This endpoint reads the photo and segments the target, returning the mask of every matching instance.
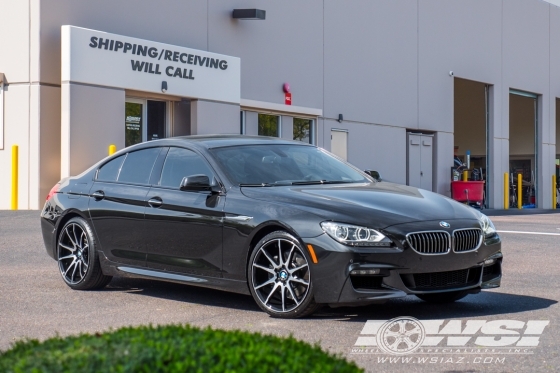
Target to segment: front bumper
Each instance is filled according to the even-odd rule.
[[[342,245],[325,234],[304,240],[306,245],[312,245],[318,258],[318,263],[313,265],[311,272],[316,302],[343,305],[377,303],[382,303],[390,299],[403,297],[409,294],[417,294],[465,290],[475,293],[483,289],[499,287],[502,273],[501,266],[502,261],[501,242],[498,235],[484,242],[475,250],[458,253],[452,250],[446,254],[436,255],[426,255],[418,253],[409,246],[405,239],[406,233],[424,230],[440,230],[439,221],[417,223],[394,226],[384,231],[397,245],[398,250],[390,249],[359,248]],[[454,228],[480,228],[477,221],[453,221]]]

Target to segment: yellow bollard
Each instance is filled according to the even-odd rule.
[[[520,174],[518,174],[518,184],[517,188],[518,198],[517,197],[518,205],[518,209],[522,209],[522,175]]]
[[[552,198],[553,204],[552,209],[556,209],[557,203],[557,184],[556,175],[552,175],[552,194],[553,192]]]
[[[12,182],[11,205],[11,210],[18,210],[18,146],[13,144],[12,149]]]
[[[115,153],[116,151],[116,146],[113,144],[111,144],[108,149],[108,152],[109,156]]]
[[[504,173],[504,208],[506,211],[509,207],[509,175],[506,171],[506,173]]]
[[[464,172],[463,170],[462,181],[468,181],[468,172],[466,169]]]

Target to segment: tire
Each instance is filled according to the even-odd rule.
[[[452,303],[465,297],[469,294],[467,291],[454,291],[450,292],[437,293],[427,294],[416,294],[416,297],[424,301],[431,303],[439,304]]]
[[[295,237],[285,231],[277,231],[267,235],[257,243],[251,255],[248,266],[248,284],[252,295],[259,307],[273,317],[280,318],[298,318],[310,315],[321,307],[314,302],[312,279],[311,275],[310,260],[307,253]]]
[[[103,288],[111,281],[112,277],[103,274],[100,266],[96,243],[90,224],[81,217],[74,217],[67,222],[61,230],[57,242],[57,258],[59,270],[64,281],[70,288],[77,290],[94,290]]]

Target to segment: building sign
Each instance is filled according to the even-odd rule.
[[[208,52],[113,34],[72,26],[62,26],[61,34],[62,82],[84,83],[119,88],[161,93],[163,80],[167,82],[166,94],[234,103],[240,103],[240,58],[228,56]]]

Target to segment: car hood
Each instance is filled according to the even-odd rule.
[[[249,198],[275,203],[289,204],[315,214],[327,220],[363,225],[381,229],[392,225],[413,222],[432,220],[478,219],[479,213],[472,208],[443,196],[429,191],[403,185],[385,182],[376,183],[344,184],[313,185],[309,186],[247,187],[241,188],[244,195]]]

